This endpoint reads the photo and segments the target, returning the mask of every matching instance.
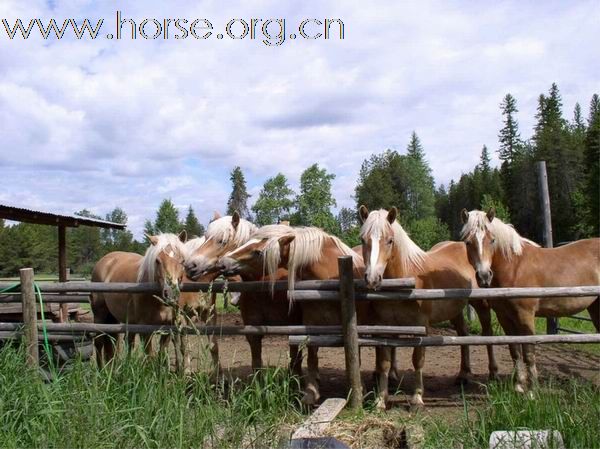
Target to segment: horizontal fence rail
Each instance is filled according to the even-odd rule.
[[[46,303],[90,303],[90,295],[88,294],[77,293],[75,294],[43,294],[43,302]],[[21,297],[20,293],[15,293],[13,294],[0,294],[0,304],[13,303],[21,303]]]
[[[42,293],[90,293],[94,292],[115,293],[153,293],[158,294],[163,291],[158,283],[117,283],[85,282],[43,283],[37,283]],[[185,292],[205,292],[209,291],[216,292],[270,292],[271,286],[270,282],[234,282],[216,281],[212,283],[189,282],[181,284],[180,291]],[[308,280],[306,281],[296,281],[294,290],[325,290],[335,291],[339,290],[339,280]],[[385,279],[381,289],[410,289],[415,287],[415,278]],[[284,291],[288,289],[288,281],[275,281],[273,290]],[[366,290],[366,281],[355,279],[354,284],[357,290]],[[0,290],[15,285],[0,283]]]
[[[413,338],[401,338],[397,339],[387,338],[359,338],[359,346],[382,347],[405,347],[428,346],[449,346],[482,345],[523,344],[577,343],[600,343],[600,334],[580,334],[578,335],[538,335],[516,336],[429,336]],[[311,336],[303,336],[295,335],[289,337],[289,344],[326,347],[341,347],[345,345],[342,337],[333,335]]]
[[[356,300],[367,301],[427,300],[464,299],[479,299],[496,300],[535,297],[540,299],[562,297],[577,297],[596,296],[600,295],[600,286],[580,286],[582,287],[507,288],[458,289],[423,289],[389,292],[374,292],[370,293],[356,292]],[[337,292],[312,290],[294,291],[293,299],[299,301],[338,301]]]
[[[128,333],[151,334],[157,332],[174,332],[179,331],[185,334],[216,335],[305,335],[311,334],[318,335],[342,335],[342,326],[218,326],[203,325],[178,327],[171,325],[114,324],[82,323],[47,323],[43,325],[39,322],[38,329],[45,327],[48,332],[56,332],[103,333],[107,334],[122,333]],[[426,329],[422,326],[374,326],[358,326],[358,333],[364,335],[379,335],[383,334],[406,335],[426,335]],[[19,323],[0,323],[0,332],[7,331],[17,331],[24,326]]]

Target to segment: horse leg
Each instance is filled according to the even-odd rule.
[[[481,333],[484,336],[493,336],[493,332],[491,316],[491,309],[485,301],[476,300],[471,302],[476,311],[482,328]],[[493,345],[487,345],[488,365],[489,380],[496,380],[498,377],[498,366],[495,357]]]
[[[471,375],[470,356],[470,347],[467,345],[460,346],[461,358],[460,370],[455,382],[457,384],[464,384],[468,383],[469,377]],[[462,309],[461,312],[453,319],[451,321],[456,331],[459,336],[468,336],[468,331]]]
[[[104,364],[104,360],[102,351],[106,343],[107,336],[103,334],[101,334],[94,339],[95,352],[96,360],[98,368],[103,368]]]
[[[377,397],[375,403],[375,407],[385,411],[389,393],[388,390],[389,375],[391,364],[391,352],[389,347],[376,347],[376,369],[375,373],[377,378]]]
[[[218,376],[221,371],[219,356],[218,339],[217,335],[213,334],[210,338],[210,350],[212,358],[214,370],[215,374]],[[216,306],[217,294],[213,292],[211,295],[211,310],[209,318],[209,324],[215,326],[217,325],[217,310]]]
[[[418,409],[424,407],[423,396],[424,392],[423,375],[423,370],[425,359],[425,347],[415,347],[413,351],[412,362],[413,360],[413,366],[415,370],[415,390],[413,395],[410,401],[411,409]]]
[[[247,335],[246,338],[250,346],[251,354],[251,366],[254,373],[258,372],[262,367],[262,335]]]
[[[290,367],[290,372],[294,375],[298,376],[300,378],[302,375],[302,353],[298,345],[289,345]]]
[[[527,379],[529,387],[535,387],[537,384],[538,374],[536,364],[535,349],[535,345],[531,344],[521,344],[524,362],[527,370]],[[532,310],[531,313],[523,314],[520,317],[518,328],[518,335],[535,335],[535,316]]]
[[[596,329],[596,332],[600,332],[600,297],[598,297],[587,309],[590,315],[590,317]]]
[[[115,353],[115,349],[118,336],[117,334],[110,334],[104,336],[103,346],[104,348],[104,364],[108,363],[114,359]]]
[[[397,361],[397,348],[393,347],[391,349],[390,347],[391,353],[391,365],[390,369],[389,378],[390,379],[397,383],[399,383],[400,379],[399,368],[398,370]]]
[[[320,396],[318,384],[318,347],[314,346],[309,346],[307,349],[307,372],[306,383],[302,403],[306,405],[314,405],[319,400]]]
[[[509,344],[509,349],[511,357],[513,361],[515,376],[515,391],[519,393],[524,393],[526,389],[527,377],[524,369],[522,357],[522,349],[520,344]],[[503,311],[500,313],[495,313],[506,335],[518,335],[516,327],[512,320],[511,316],[516,312],[510,309],[509,314]]]
[[[145,353],[149,356],[152,357],[155,355],[153,341],[153,336],[151,335],[144,335],[140,334],[140,343],[143,345]]]

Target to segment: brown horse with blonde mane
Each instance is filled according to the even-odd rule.
[[[100,259],[93,269],[92,282],[157,282],[161,287],[161,299],[150,293],[92,293],[91,304],[95,323],[172,324],[175,318],[174,307],[167,302],[174,296],[184,277],[183,262],[187,251],[179,236],[172,234],[160,234],[155,236],[148,236],[151,243],[144,256],[135,253],[121,252],[111,252]],[[99,367],[114,357],[114,343],[116,335],[102,335],[95,338],[96,354]],[[180,294],[178,301],[178,306],[196,311],[202,307],[198,295]],[[143,343],[147,353],[153,353],[152,338],[140,334],[140,339]],[[161,336],[161,350],[165,347],[169,340],[169,336]],[[128,339],[132,345],[134,341],[135,334],[129,334]]]
[[[365,206],[361,206],[359,211],[362,222],[361,235],[365,265],[365,279],[369,288],[378,289],[383,278],[414,277],[416,288],[477,288],[474,271],[467,258],[465,245],[460,242],[452,242],[436,245],[435,249],[425,252],[415,244],[397,221],[397,208],[392,208],[389,212],[383,209],[369,212]],[[373,302],[374,319],[377,324],[390,325],[421,325],[429,329],[432,324],[450,320],[459,335],[467,335],[467,329],[462,311],[467,304],[467,299],[451,299],[453,300],[417,301],[397,301]],[[389,348],[381,348],[377,352],[377,366],[379,393],[377,406],[385,408],[388,392],[388,374],[390,363]],[[416,389],[410,401],[412,407],[423,407],[423,370],[425,359],[425,347],[415,347],[412,360],[416,376]],[[461,346],[461,365],[457,381],[467,380],[471,371],[470,366],[469,347]],[[490,360],[490,367],[495,363]],[[491,322],[488,331],[491,333]]]
[[[194,280],[201,276],[211,276],[215,278],[219,275],[216,265],[220,257],[247,243],[250,239],[251,234],[258,229],[255,225],[239,216],[237,211],[231,216],[222,217],[216,214],[214,220],[209,224],[205,237],[205,242],[189,253],[185,265],[188,277]],[[273,296],[268,293],[242,292],[239,298],[238,304],[245,325],[283,325],[300,324],[301,320],[299,311],[296,307],[290,311],[289,302],[285,292],[275,292]],[[251,366],[255,372],[263,367],[262,353],[262,335],[246,335],[251,351]],[[261,270],[257,275],[250,275],[242,276],[242,280],[247,281],[274,280],[286,278],[287,274],[286,270],[280,270],[269,277],[264,275]],[[301,359],[299,355],[298,346],[290,346],[290,360],[292,372],[301,373]]]
[[[538,244],[520,236],[514,228],[497,218],[493,209],[487,212],[475,210],[470,212],[463,208],[461,215],[464,225],[460,236],[467,245],[468,257],[477,274],[477,281],[481,287],[553,287],[600,285],[600,239],[596,238],[582,240],[556,248],[541,248]],[[573,315],[587,309],[597,331],[600,332],[600,300],[598,296],[593,297],[526,298],[490,301],[499,321],[507,335],[535,335],[535,317],[557,317]],[[509,345],[517,373],[515,387],[517,391],[524,392],[528,386],[528,381],[534,383],[537,377],[537,371],[535,363],[535,346],[530,344]],[[523,356],[527,371],[523,370],[521,356]]]
[[[330,235],[320,229],[311,227],[291,227],[283,225],[269,225],[256,230],[245,245],[225,255],[218,263],[218,267],[224,275],[240,274],[244,276],[258,276],[265,273],[269,279],[276,280],[278,271],[285,269],[288,274],[288,289],[292,296],[296,279],[337,279],[339,275],[337,257],[344,255],[352,256],[355,277],[360,278],[365,271],[361,256],[346,245],[338,238]],[[323,301],[311,301],[310,304],[300,303],[302,314],[302,325],[339,325],[341,321],[339,304]],[[307,375],[305,382],[305,391],[302,401],[309,406],[315,404],[320,398],[318,383],[318,347],[308,346]],[[359,324],[367,324],[368,314],[368,304],[360,301],[357,305],[357,313]]]

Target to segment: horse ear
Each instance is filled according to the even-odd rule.
[[[178,236],[180,241],[185,244],[188,238],[187,232],[185,229],[181,231]]]
[[[396,220],[398,213],[398,211],[396,207],[392,207],[389,211],[387,217],[388,222],[391,224],[393,224]]]
[[[295,236],[291,234],[287,235],[285,235],[279,238],[280,252],[281,259],[284,260],[288,258],[289,257],[290,247],[291,242],[295,239]]]
[[[240,216],[237,210],[232,214],[232,224],[234,228],[235,230],[239,224],[240,220]]]
[[[367,207],[365,205],[361,205],[359,208],[359,215],[361,222],[365,222],[369,215],[369,211]]]
[[[468,222],[469,217],[469,213],[466,208],[463,208],[461,211],[461,222],[464,224]]]
[[[156,245],[158,242],[158,237],[153,235],[148,235],[150,234],[145,233],[146,238],[149,240],[152,245]]]
[[[212,221],[219,220],[217,219],[221,218],[221,214],[217,211],[215,210],[213,213],[213,217]]]
[[[491,222],[494,220],[496,213],[495,208],[492,207],[491,206],[486,215],[489,221]]]

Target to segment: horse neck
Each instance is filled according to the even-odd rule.
[[[338,257],[347,255],[335,244],[332,238],[327,238],[324,242],[321,256],[319,260],[299,270],[303,279],[316,279],[320,280],[333,279],[337,279],[339,276]],[[353,273],[355,278],[361,277],[364,273],[364,266],[357,266],[353,264]]]
[[[528,265],[527,261],[538,248],[524,243],[521,255],[513,254],[510,259],[504,256],[503,251],[496,250],[492,259],[491,268],[494,273],[493,284],[499,287],[514,285],[519,281],[517,280],[525,275],[523,271]]]

